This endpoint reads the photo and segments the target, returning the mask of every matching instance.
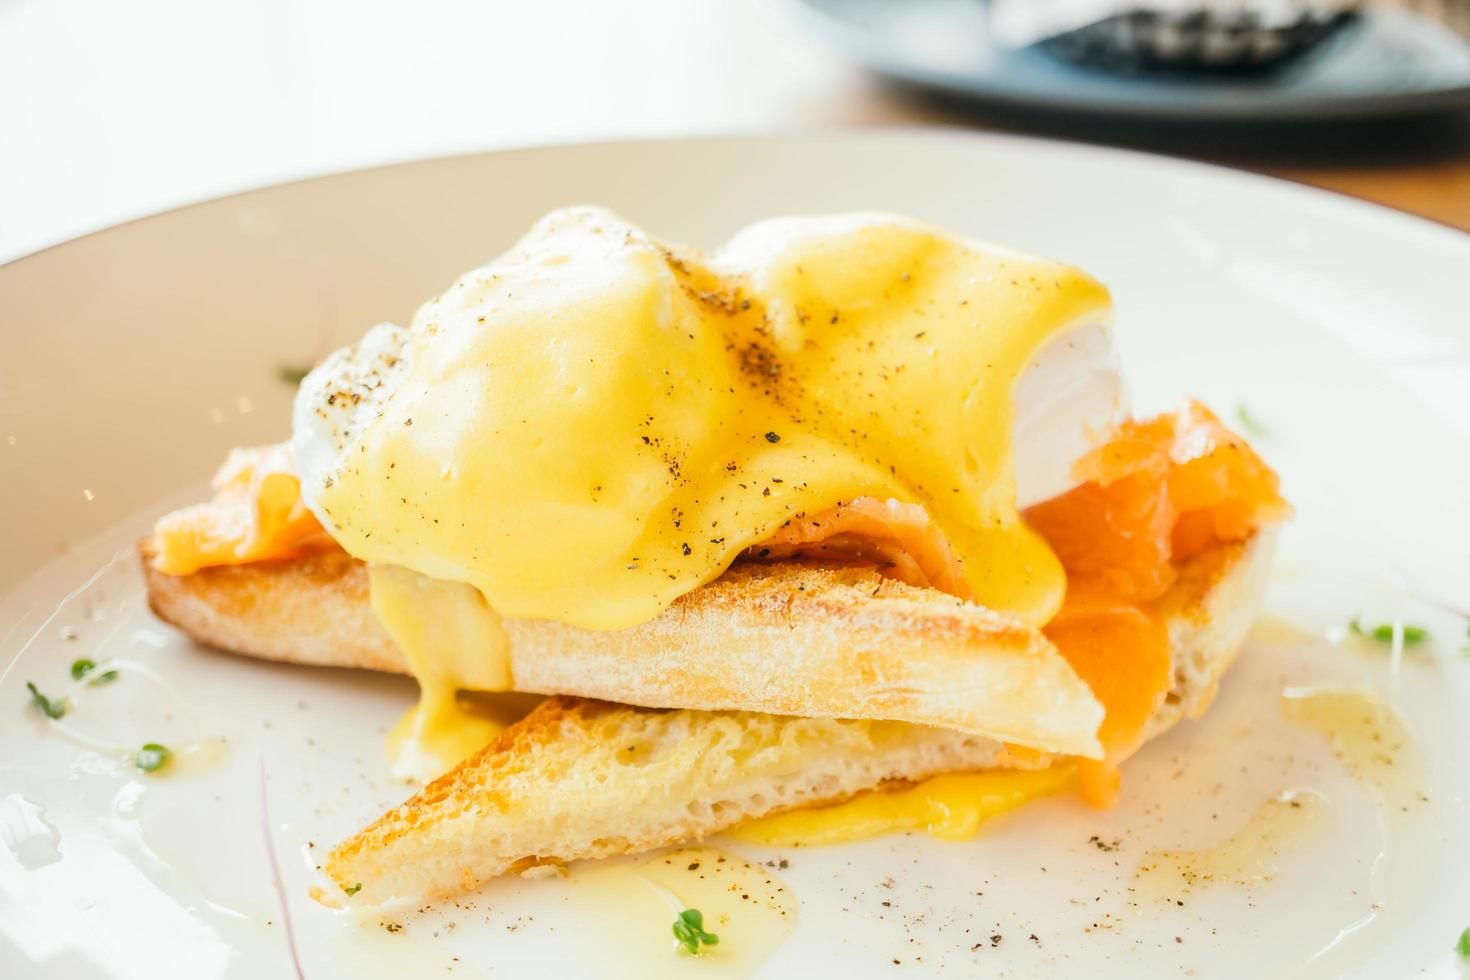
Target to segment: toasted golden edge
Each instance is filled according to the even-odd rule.
[[[1198,719],[1212,703],[1225,672],[1233,664],[1256,617],[1268,583],[1280,526],[1265,526],[1246,541],[1218,547],[1204,553],[1185,566],[1171,590],[1156,603],[1154,611],[1163,617],[1169,629],[1172,673],[1172,686],[1145,729],[1144,740],[1158,736],[1183,718]]]
[[[1093,756],[1101,753],[1095,734],[1103,712],[1090,690],[1042,633],[990,610],[938,592],[884,579],[871,569],[783,562],[735,566],[715,581],[686,595],[653,621],[628,629],[601,633],[543,620],[506,620],[515,690],[531,693],[572,695],[646,707],[750,711],[818,717],[869,718],[949,727],[1046,751]],[[149,601],[155,614],[203,643],[265,659],[404,672],[404,662],[370,607],[366,567],[338,550],[290,560],[206,569],[181,577],[153,570],[146,544],[142,549]]]
[[[332,850],[323,869],[343,889],[360,886],[366,902],[407,895],[447,898],[497,875],[578,860],[646,850],[706,837],[743,821],[801,807],[834,803],[893,780],[918,780],[944,772],[1047,764],[1047,759],[1012,755],[997,743],[950,730],[879,722],[826,722],[729,712],[657,711],[570,698],[552,698],[477,755]],[[1276,531],[1267,529],[1246,542],[1217,549],[1192,562],[1159,606],[1170,628],[1174,682],[1148,728],[1150,739],[1205,709],[1248,632],[1265,589]],[[649,776],[615,757],[624,731],[640,733],[627,741],[656,740],[661,732],[680,745],[733,726],[744,735],[725,739],[731,758],[687,750],[670,772]],[[803,750],[763,769],[749,759],[764,751],[774,752],[805,735]],[[720,771],[718,778],[699,782],[685,772]],[[857,756],[841,740],[855,737],[864,744]],[[813,738],[807,728],[827,724],[827,737]]]
[[[447,899],[497,876],[623,854],[704,838],[746,820],[791,809],[834,802],[893,780],[918,780],[937,773],[1008,765],[1045,766],[1050,758],[1036,753],[1009,760],[999,742],[951,730],[884,721],[815,719],[744,712],[665,711],[554,696],[476,755],[332,850],[321,868],[337,887],[314,891],[314,897],[330,906],[350,890],[355,904],[403,898]]]

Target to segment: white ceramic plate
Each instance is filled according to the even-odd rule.
[[[927,131],[581,146],[439,160],[306,181],[185,208],[90,236],[0,268],[0,469],[5,527],[0,563],[0,889],[0,959],[6,976],[251,977],[290,975],[285,922],[267,863],[266,832],[277,850],[306,977],[657,974],[672,963],[657,901],[629,893],[629,909],[651,901],[649,957],[606,945],[605,914],[570,881],[498,882],[467,901],[436,910],[351,919],[308,900],[311,856],[406,794],[385,775],[382,735],[414,695],[406,679],[265,665],[197,648],[149,617],[129,546],[167,506],[196,498],[227,448],[282,437],[292,388],[278,376],[385,319],[405,319],[419,301],[502,248],[545,209],[576,202],[607,203],[662,235],[711,245],[747,221],[775,214],[866,208],[891,209],[1086,267],[1114,287],[1126,364],[1143,409],[1196,393],[1227,415],[1246,405],[1300,515],[1286,533],[1269,610],[1210,714],[1150,746],[1126,767],[1124,803],[1103,815],[1061,797],[1025,809],[963,845],[901,835],[849,846],[777,852],[730,844],[732,853],[788,864],[776,872],[800,904],[794,933],[766,960],[766,973],[1141,976],[1458,976],[1453,943],[1470,921],[1470,667],[1463,621],[1425,598],[1470,604],[1470,326],[1464,295],[1470,244],[1458,233],[1324,193],[1205,166],[1062,144]],[[128,744],[215,734],[229,739],[223,761],[194,775],[149,778],[54,735],[27,703],[25,680],[59,692],[74,657],[127,657],[152,667],[169,691],[135,676],[90,694],[75,723]],[[1372,693],[1412,734],[1392,755],[1403,778],[1356,779],[1325,737],[1282,716],[1285,685],[1334,686]],[[1247,826],[1263,801],[1292,788],[1312,796],[1314,818],[1291,834],[1272,824],[1248,873],[1195,882],[1136,871],[1150,849],[1212,849]],[[1351,616],[1427,625],[1434,638],[1399,659],[1339,635]]]

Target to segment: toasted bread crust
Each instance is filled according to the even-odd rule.
[[[548,864],[633,852],[705,837],[746,820],[799,807],[836,802],[887,782],[980,768],[1048,764],[1048,756],[1007,753],[1000,741],[970,732],[891,721],[801,717],[741,711],[655,710],[575,697],[554,697],[469,760],[331,851],[324,869],[342,888],[362,885],[357,901],[373,902],[396,896],[447,897],[491,878]],[[158,614],[206,642],[271,659],[402,671],[402,661],[369,612],[363,567],[343,554],[325,554],[289,563],[214,570],[178,579],[149,572],[149,599]],[[788,631],[807,616],[843,642],[870,643],[866,629],[941,637],[976,656],[966,638],[986,637],[983,656],[1014,656],[1035,638],[1018,626],[945,597],[878,580],[858,570],[791,565],[740,570],[684,599],[655,623],[667,641],[700,645],[704,633],[749,619]],[[1157,608],[1169,624],[1174,683],[1146,730],[1149,738],[1206,709],[1255,616],[1274,549],[1274,528],[1243,542],[1214,549],[1190,563]],[[527,629],[540,651],[568,639],[568,627],[538,623]],[[801,650],[779,644],[759,652],[788,669],[802,671]],[[619,656],[639,656],[639,645],[614,634],[589,634]],[[604,662],[591,658],[573,662],[571,684]],[[700,696],[687,685],[663,696],[668,701]],[[529,666],[515,663],[518,683]]]
[[[1007,753],[998,742],[952,730],[890,722],[813,719],[738,712],[657,711],[571,698],[552,698],[472,758],[334,849],[323,868],[343,889],[360,884],[363,902],[402,896],[448,897],[492,877],[548,864],[634,852],[705,837],[746,820],[799,807],[832,803],[890,781],[922,779],[945,772],[1049,763],[1049,758]],[[1148,727],[1149,738],[1204,710],[1254,618],[1269,568],[1275,532],[1267,530],[1246,542],[1216,549],[1192,562],[1160,606],[1170,625],[1175,684]]]
[[[543,620],[506,620],[515,690],[532,693],[573,695],[647,707],[753,711],[820,717],[869,718],[945,726],[1054,752],[1096,756],[1101,751],[1094,734],[1103,712],[1090,690],[1040,632],[970,602],[883,578],[871,569],[785,562],[737,566],[642,626],[601,633]],[[186,576],[169,576],[151,568],[143,548],[150,605],[158,616],[204,643],[266,659],[404,672],[403,660],[369,607],[366,567],[339,551],[291,560],[206,569]]]
[[[396,897],[446,898],[473,888],[492,877],[571,860],[606,857],[702,838],[735,824],[770,813],[839,800],[894,779],[918,779],[941,772],[992,767],[1002,760],[1001,744],[957,731],[892,722],[803,718],[743,712],[660,711],[576,698],[552,697],[478,754],[331,851],[323,870],[344,890],[361,884],[356,901],[374,902]]]
[[[153,567],[154,549],[145,541],[140,546],[149,605],[154,614],[204,644],[262,659],[319,666],[363,668],[405,674],[403,657],[371,612],[366,566],[337,548],[294,559],[204,569],[186,576],[167,575]]]

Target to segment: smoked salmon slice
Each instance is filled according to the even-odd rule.
[[[796,557],[873,564],[887,576],[915,586],[934,588],[967,600],[974,598],[947,541],[921,505],[865,496],[814,515],[794,520],[779,528],[770,538],[744,552],[749,559],[774,560]]]
[[[1067,493],[1025,510],[1024,519],[1047,540],[1067,571],[1069,596],[1081,594],[1146,603],[1159,597],[1174,581],[1177,565],[1214,546],[1244,539],[1262,526],[1286,519],[1291,509],[1280,495],[1278,476],[1241,437],[1230,431],[1203,405],[1191,401],[1177,411],[1121,425],[1108,440],[1078,461],[1073,474],[1085,482]]]
[[[157,522],[154,533],[155,567],[169,575],[186,575],[207,567],[244,564],[271,559],[285,559],[339,547],[301,501],[300,486],[286,444],[233,450],[212,481],[215,495],[211,500],[170,513]]]
[[[1179,564],[1215,545],[1242,540],[1266,524],[1284,519],[1291,510],[1280,494],[1277,474],[1240,438],[1199,402],[1189,402],[1175,412],[1124,423],[1078,463],[1073,474],[1083,482],[1071,491],[1025,510],[1023,518],[1048,541],[1066,569],[1068,594],[1063,608],[1043,630],[1104,706],[1105,717],[1098,734],[1105,751],[1105,760],[1080,760],[1079,773],[1083,795],[1097,807],[1111,806],[1119,787],[1117,765],[1139,746],[1145,726],[1172,684],[1168,631],[1149,606],[1173,585]],[[746,552],[756,558],[806,557],[871,562],[892,578],[970,598],[961,571],[942,535],[919,505],[863,498],[784,525],[769,541]]]

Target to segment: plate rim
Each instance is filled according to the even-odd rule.
[[[1249,184],[1276,195],[1299,199],[1304,205],[1357,213],[1361,218],[1400,224],[1406,231],[1443,237],[1445,242],[1470,248],[1470,231],[1432,217],[1415,214],[1336,190],[1226,164],[1141,149],[1047,135],[978,129],[958,123],[902,123],[865,126],[832,124],[711,131],[681,136],[654,135],[515,143],[457,152],[406,156],[355,166],[306,172],[286,179],[251,183],[231,191],[188,200],[123,219],[0,261],[0,284],[23,270],[28,262],[68,246],[159,217],[278,189],[391,169],[482,157],[565,152],[593,153],[624,147],[662,145],[673,147],[706,144],[776,143],[809,140],[847,140],[857,143],[916,142],[929,141],[1053,155],[1091,156],[1104,161],[1127,162],[1161,171],[1192,172],[1211,180]]]

